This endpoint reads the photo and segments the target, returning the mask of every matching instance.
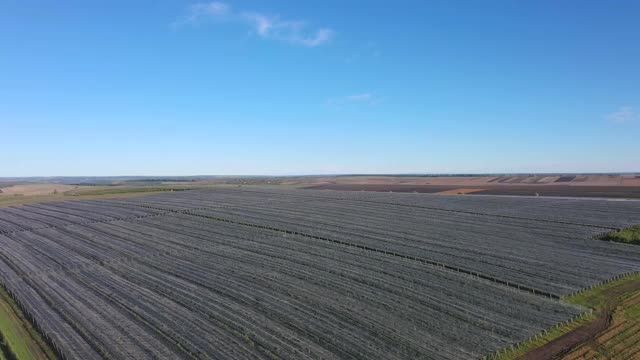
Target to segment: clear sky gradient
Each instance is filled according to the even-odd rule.
[[[263,174],[560,172],[640,171],[640,1],[429,1],[261,0],[210,2],[164,1],[62,1],[0,0],[0,176]]]

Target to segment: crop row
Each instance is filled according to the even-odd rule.
[[[126,206],[110,203],[94,203],[84,202],[82,203],[68,202],[24,205],[17,207],[10,207],[2,208],[0,212],[0,234],[44,228],[92,222],[97,222],[136,218],[140,217],[151,216],[163,212],[139,207]]]
[[[169,196],[136,200],[138,204],[156,209],[175,209],[195,215],[271,228],[330,239],[420,258],[431,262],[444,264],[535,289],[558,296],[564,295],[620,274],[638,270],[639,249],[620,244],[589,239],[603,229],[588,226],[527,219],[524,212],[520,218],[514,218],[420,208],[346,200],[299,199],[304,195],[280,197],[267,193],[263,196],[249,195],[241,191],[207,193],[209,199],[195,200],[190,204],[190,198]],[[190,211],[188,204],[199,208]]]
[[[35,318],[51,327],[67,329],[50,335],[69,358],[221,357],[226,358],[314,357],[331,358],[434,358],[446,359],[478,357],[539,331],[582,311],[552,300],[517,291],[475,278],[412,262],[290,235],[181,214],[172,214],[127,221],[100,222],[15,233],[0,237],[4,250],[2,260],[7,267],[16,270],[2,274],[17,299],[33,291],[42,299],[40,313],[53,312],[57,317]],[[84,342],[84,346],[67,347],[67,339]]]
[[[297,191],[269,189],[246,190],[189,191],[182,195],[164,194],[135,199],[129,199],[128,202],[146,201],[152,199],[170,204],[181,201],[183,205],[191,206],[195,204],[210,204],[225,196],[238,196],[242,192],[242,197],[266,200],[277,200],[290,199],[295,202],[350,200],[369,204],[398,205],[407,208],[418,208],[439,210],[451,212],[461,212],[544,221],[562,224],[580,224],[593,227],[610,228],[619,228],[637,223],[640,218],[640,203],[634,200],[627,201],[621,200],[530,197],[440,195],[429,194],[395,193],[352,191],[313,190]]]
[[[609,202],[593,200],[539,199],[450,197],[429,195],[318,191],[251,190],[210,190],[160,194],[123,200],[79,201],[29,205],[0,209],[0,281],[57,350],[68,359],[183,358],[261,358],[446,359],[479,358],[533,336],[586,310],[538,294],[543,293],[557,297],[625,273],[640,270],[640,250],[631,246],[590,239],[596,234],[631,222],[640,222],[640,202]]]

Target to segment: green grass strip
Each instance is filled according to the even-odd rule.
[[[632,244],[640,245],[640,225],[636,225],[622,229],[610,232],[597,237],[602,240],[618,242]]]
[[[493,355],[488,357],[488,359],[503,360],[509,360],[514,359],[555,339],[577,328],[594,320],[596,316],[591,312],[587,312],[575,319],[566,323],[560,324],[555,326],[543,333],[537,335],[522,342],[516,346],[507,348],[502,350]]]
[[[58,359],[56,355],[44,341],[40,335],[17,307],[7,292],[0,285],[0,359],[9,360],[21,360]]]
[[[627,282],[640,281],[640,273],[634,273],[596,286],[590,289],[563,297],[562,301],[576,305],[579,305],[592,310],[577,317],[570,321],[559,324],[516,345],[506,348],[486,357],[486,359],[497,360],[513,360],[573,330],[596,319],[598,313],[604,305],[607,298],[606,291],[611,288],[619,286]],[[640,312],[635,306],[627,310],[634,316],[636,311]]]

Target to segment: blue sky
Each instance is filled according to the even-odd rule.
[[[0,176],[262,174],[553,172],[640,171],[640,2],[636,1],[299,1],[270,0],[207,2],[169,1],[60,1],[0,0]]]

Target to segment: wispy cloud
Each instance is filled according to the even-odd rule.
[[[171,28],[176,29],[188,25],[195,25],[207,19],[221,19],[227,16],[231,13],[231,7],[225,3],[219,2],[210,2],[208,3],[196,3],[189,6],[186,11],[186,14],[171,23]]]
[[[327,102],[328,105],[338,105],[355,104],[357,103],[371,105],[376,105],[378,101],[374,95],[370,93],[360,93],[334,98],[328,99]]]
[[[633,107],[629,106],[622,106],[616,111],[606,115],[605,119],[610,122],[619,124],[632,122],[640,120],[640,115]]]
[[[277,40],[299,45],[310,47],[315,47],[324,44],[331,40],[335,33],[332,29],[324,27],[320,28],[312,27],[307,21],[282,19],[280,16],[251,11],[235,11],[228,4],[220,2],[212,2],[208,3],[200,3],[194,4],[189,7],[187,16],[175,22],[174,25],[195,24],[208,19],[222,20],[221,19],[242,23],[247,26],[261,38]]]
[[[317,30],[316,30],[314,34],[310,36],[300,39],[301,43],[308,46],[314,47],[322,44],[330,40],[334,33],[332,29],[326,28],[322,28]]]
[[[267,16],[263,14],[257,13],[246,12],[242,14],[242,18],[249,23],[260,36],[267,36],[273,29],[277,21],[278,20]]]
[[[227,4],[220,2],[212,2],[208,3],[197,3],[190,6],[190,18],[194,20],[198,20],[200,18],[210,16],[218,16],[225,15],[229,13],[231,9]]]
[[[349,101],[367,101],[372,100],[373,97],[372,94],[368,93],[361,93],[363,94],[358,94],[346,96],[345,99]]]

